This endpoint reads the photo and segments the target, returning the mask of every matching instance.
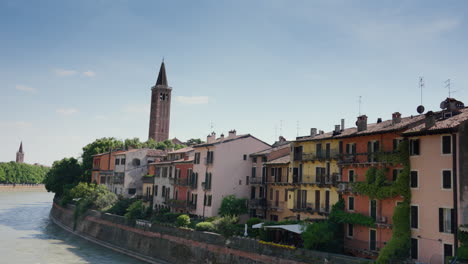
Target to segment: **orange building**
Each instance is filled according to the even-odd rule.
[[[358,225],[346,224],[345,231],[344,247],[347,252],[357,256],[374,258],[378,256],[378,251],[385,246],[392,236],[392,216],[397,203],[403,201],[403,197],[398,196],[381,200],[373,199],[353,191],[348,183],[357,182],[364,182],[366,178],[366,173],[370,168],[385,169],[385,178],[388,183],[395,181],[402,169],[402,164],[394,164],[389,160],[382,158],[386,154],[396,153],[399,143],[403,139],[402,132],[410,127],[417,125],[423,121],[423,116],[401,118],[401,113],[394,113],[391,120],[383,121],[379,118],[377,123],[367,125],[367,115],[359,116],[354,133],[347,133],[341,139],[342,154],[339,163],[342,173],[343,184],[340,189],[345,205],[345,211],[352,213],[359,213],[374,219],[375,227],[369,227]]]
[[[94,182],[98,184],[105,184],[112,181],[113,174],[115,163],[115,156],[124,152],[124,151],[120,150],[113,152],[107,152],[93,155],[93,160],[92,175],[91,182]]]

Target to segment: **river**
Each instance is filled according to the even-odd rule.
[[[139,264],[145,263],[135,259],[94,244],[71,234],[57,226],[49,219],[49,214],[52,203],[53,194],[44,192],[0,192],[0,263],[42,264],[83,263],[118,263],[131,263]]]

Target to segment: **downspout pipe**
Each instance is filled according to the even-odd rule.
[[[457,171],[457,133],[453,133],[452,136],[452,166],[453,188],[453,194],[454,216],[454,226],[455,230],[453,230],[454,232],[454,253],[455,257],[457,255],[458,247],[458,231],[457,233],[458,227],[458,192]]]

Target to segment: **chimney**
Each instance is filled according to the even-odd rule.
[[[315,136],[317,135],[317,128],[311,128],[310,131],[310,136],[314,137]]]
[[[216,133],[214,132],[211,133],[211,134],[207,136],[207,143],[211,143],[215,141],[216,137]]]
[[[335,130],[334,131],[335,133],[339,133],[340,131],[340,125],[335,125]]]
[[[425,114],[425,128],[428,129],[433,126],[435,125],[436,121],[434,113],[431,111],[430,111]]]
[[[220,136],[220,139],[223,140],[224,139],[224,135],[223,132]]]
[[[286,140],[283,136],[279,136],[279,140],[277,141],[281,142],[285,142]]]
[[[392,125],[393,125],[397,124],[401,122],[401,113],[397,112],[394,112],[392,115]]]
[[[367,130],[367,117],[366,115],[363,115],[359,116],[356,123],[358,132],[364,131]]]
[[[231,138],[236,136],[236,130],[231,130],[230,132],[229,130],[228,138]]]
[[[323,130],[319,130],[319,134],[321,135],[325,133],[324,132]]]
[[[188,160],[189,159],[189,155],[186,153],[184,156],[184,160]]]
[[[345,119],[341,119],[341,130],[343,131],[345,128]]]
[[[377,123],[382,123],[382,118],[378,118],[377,121]]]

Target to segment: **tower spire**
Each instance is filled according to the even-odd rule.
[[[22,142],[21,140],[19,151],[21,153],[23,153],[23,149]]]
[[[161,64],[160,69],[156,83],[156,86],[160,86],[158,85],[164,86],[168,86],[168,83],[166,73],[164,59],[163,60]]]
[[[16,162],[19,163],[23,163],[24,161],[24,154],[22,145],[22,141],[21,141],[19,149],[17,153],[16,154]]]

